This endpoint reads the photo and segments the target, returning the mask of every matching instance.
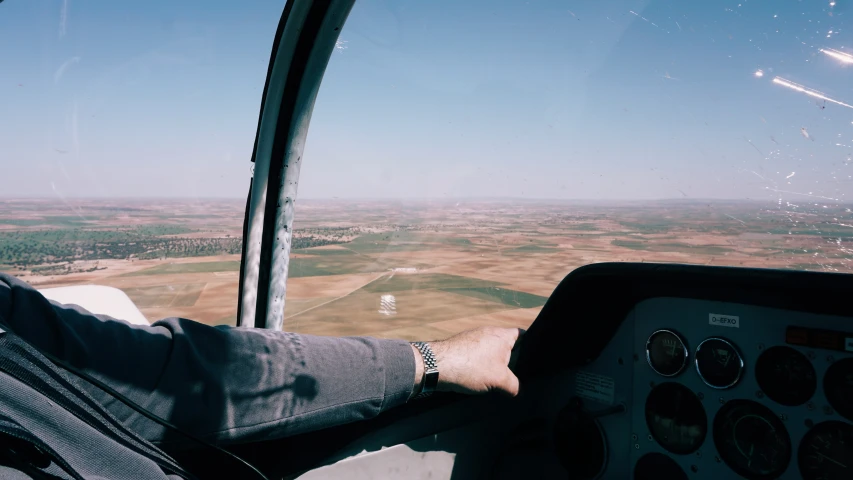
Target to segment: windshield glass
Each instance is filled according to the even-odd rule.
[[[235,323],[243,215],[249,183],[251,155],[271,45],[284,0],[252,2],[239,8],[232,2],[185,1],[101,2],[6,0],[0,4],[0,257],[0,270],[16,275],[41,289],[93,284],[119,288],[131,298],[149,320],[178,315],[213,324]],[[62,301],[87,305],[87,295],[76,290],[62,296]]]
[[[434,338],[481,324],[528,326],[558,282],[578,265],[610,261],[659,262],[850,272],[853,223],[850,207],[853,141],[853,54],[848,2],[682,2],[660,1],[580,2],[438,2],[361,0],[354,6],[323,80],[306,146],[295,229],[340,232],[339,245],[293,251],[284,328],[306,332]]]
[[[842,272],[851,272],[853,141],[853,49],[848,2],[498,1],[445,2],[358,0],[342,31],[318,95],[304,154],[287,291],[285,329],[309,333],[430,339],[482,324],[528,327],[560,279],[579,265],[609,261],[666,262]],[[234,2],[35,2],[7,0],[0,3],[0,166],[0,268],[44,289],[85,284],[115,287],[127,294],[149,320],[178,315],[213,324],[235,323],[242,225],[258,111],[275,30],[285,1]]]

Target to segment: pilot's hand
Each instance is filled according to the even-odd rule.
[[[457,334],[445,340],[430,343],[438,365],[439,377],[438,390],[474,394],[498,391],[514,396],[519,392],[519,380],[508,367],[512,350],[522,331],[518,328],[481,327]]]

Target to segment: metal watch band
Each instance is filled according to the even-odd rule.
[[[431,395],[437,387],[439,375],[438,365],[434,354],[428,343],[424,342],[412,342],[412,345],[416,347],[423,357],[425,370],[423,386],[421,392],[413,399],[420,399]]]

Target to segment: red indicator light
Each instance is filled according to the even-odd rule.
[[[800,328],[788,327],[786,334],[786,343],[796,345],[809,345],[809,334],[808,330]]]
[[[839,338],[837,334],[829,332],[816,332],[812,340],[812,346],[818,348],[833,349],[837,349],[838,343]]]

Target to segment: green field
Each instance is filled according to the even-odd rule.
[[[497,282],[450,274],[425,273],[421,274],[399,274],[389,275],[370,283],[353,293],[331,301],[324,299],[312,299],[300,302],[287,303],[286,328],[312,334],[365,335],[423,326],[426,318],[431,323],[512,309],[541,307],[547,299],[540,296],[504,288]],[[379,312],[381,296],[393,293],[396,309],[396,315],[384,315]]]
[[[358,253],[366,254],[377,253],[403,252],[424,250],[430,247],[426,240],[431,237],[411,232],[389,232],[380,234],[368,234],[359,236],[352,241],[346,244],[347,248]]]
[[[376,259],[363,255],[319,255],[315,257],[290,258],[288,277],[292,278],[335,275],[378,272],[386,271],[396,267],[409,267],[421,269],[429,267],[428,265],[396,259]]]
[[[653,241],[631,240],[622,240],[616,239],[611,242],[612,245],[637,250],[666,253],[664,252],[673,252],[704,255],[723,255],[730,252],[736,251],[731,248],[712,245],[693,245],[682,243],[657,243]]]
[[[99,219],[95,218],[89,218],[74,216],[45,216],[37,219],[22,219],[4,218],[0,217],[0,224],[28,227],[41,226],[64,227],[72,227],[87,226]]]
[[[647,221],[632,222],[630,221],[624,221],[618,222],[624,227],[636,232],[649,234],[654,233],[666,233],[672,230],[673,228],[679,225],[675,222],[669,221],[649,220]]]
[[[448,292],[475,298],[498,302],[510,307],[521,308],[531,308],[543,306],[548,298],[524,292],[507,289],[500,287],[482,287],[480,288],[446,288],[441,290]]]
[[[504,288],[497,282],[462,276],[445,274],[402,274],[385,278],[372,282],[360,290],[364,292],[379,293],[392,293],[408,291],[415,292],[421,292],[427,290],[437,290],[498,303],[515,308],[530,308],[543,306],[547,298],[536,295]]]
[[[369,335],[396,329],[415,327],[428,323],[449,320],[505,310],[509,307],[501,303],[473,297],[467,297],[438,290],[403,291],[395,293],[397,315],[388,316],[377,313],[380,306],[380,294],[364,291],[360,291],[328,303],[303,314],[299,314],[285,320],[285,328],[290,331],[321,335]]]
[[[533,254],[538,253],[555,253],[560,252],[560,249],[551,247],[543,246],[535,244],[525,245],[507,250],[506,249],[505,253]]]
[[[651,245],[647,242],[632,240],[620,240],[616,239],[611,242],[612,245],[621,247],[628,248],[635,250],[649,250]]]
[[[149,275],[172,274],[199,273],[205,273],[235,271],[240,271],[240,261],[220,261],[218,262],[178,263],[173,263],[160,265],[146,269],[121,275],[122,276],[138,276]]]
[[[566,228],[570,230],[593,231],[598,230],[599,226],[593,223],[582,223],[580,224],[565,225],[565,229]]]
[[[456,288],[460,289],[471,288],[485,288],[494,287],[500,285],[499,283],[490,281],[456,275],[444,274],[402,274],[380,279],[369,284],[362,288],[362,291],[377,293],[387,293],[405,291],[410,291],[432,289],[445,289]]]

